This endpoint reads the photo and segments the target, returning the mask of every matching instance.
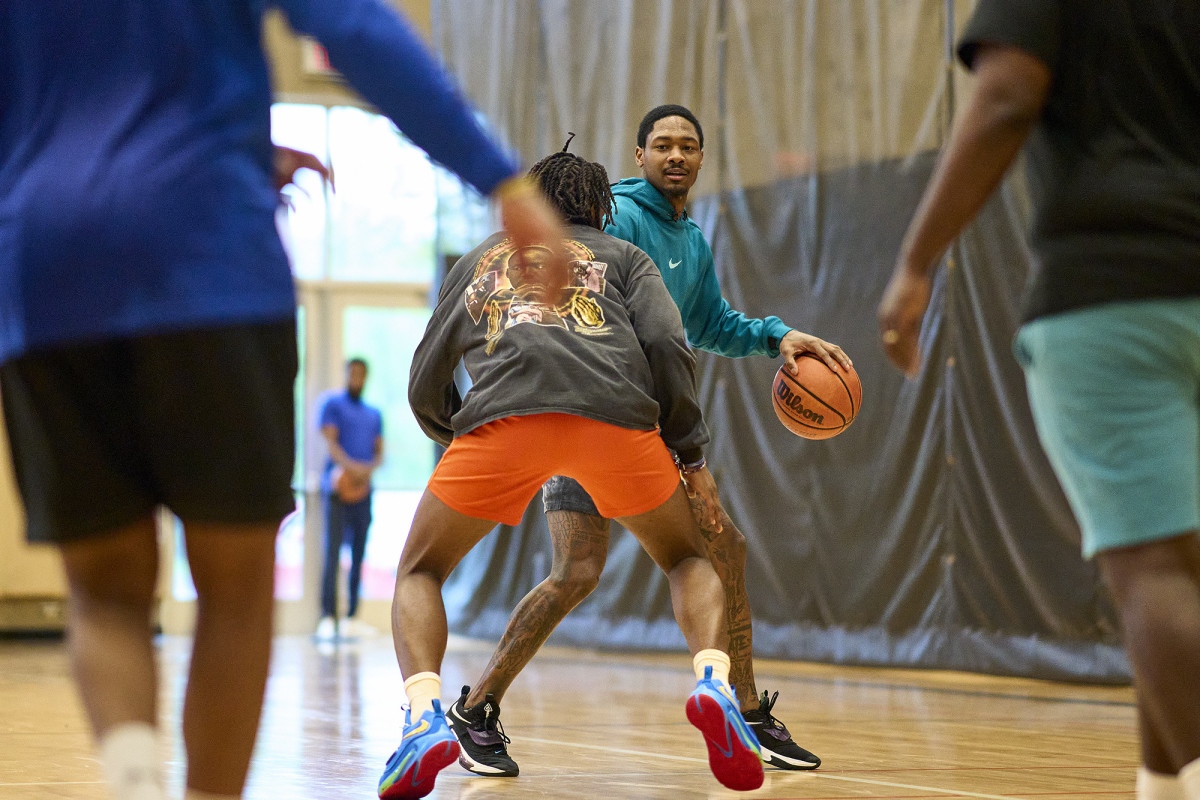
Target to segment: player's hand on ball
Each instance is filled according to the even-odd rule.
[[[373,470],[370,464],[362,462],[353,462],[346,468],[346,472],[356,481],[364,483],[369,482]]]
[[[812,353],[822,359],[832,370],[849,369],[852,365],[852,361],[840,347],[814,336],[791,329],[780,342],[780,353],[784,360],[785,367],[795,375],[797,371],[796,360],[803,353]]]

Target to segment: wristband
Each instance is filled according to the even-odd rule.
[[[706,467],[706,460],[703,456],[697,461],[685,464],[681,462],[676,454],[675,463],[682,477],[698,472]]]

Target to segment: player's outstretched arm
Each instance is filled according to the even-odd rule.
[[[567,282],[567,261],[562,243],[565,237],[565,230],[560,216],[549,204],[535,183],[527,177],[512,178],[499,185],[491,197],[498,204],[502,226],[518,248],[539,244],[549,247],[554,254],[554,261],[551,266],[556,279],[554,289],[565,289]]]
[[[958,121],[908,230],[890,282],[885,291],[877,314],[882,343],[889,360],[911,377],[920,367],[918,336],[930,296],[930,273],[948,246],[978,212],[1001,181],[1039,117],[1049,92],[1051,77],[1049,66],[1034,56],[1011,46],[991,45],[981,47],[973,64],[978,80],[963,117]]]
[[[518,173],[518,164],[502,145],[481,125],[460,87],[408,21],[382,0],[275,0],[295,30],[316,37],[326,48],[332,63],[358,92],[391,119],[410,140],[434,159],[485,195],[492,194],[500,183]]]
[[[419,147],[433,159],[497,202],[504,228],[519,245],[542,243],[554,251],[565,285],[566,273],[562,223],[533,185],[527,186],[512,155],[483,127],[457,83],[406,19],[379,0],[276,0],[296,29],[314,36],[326,47],[332,63],[366,99],[376,105]]]
[[[781,343],[789,328],[780,318],[771,316],[760,319],[752,318],[732,308],[722,294],[716,275],[712,251],[708,250],[696,273],[696,285],[691,289],[689,305],[681,307],[689,341],[695,347],[724,356],[736,358],[759,355],[773,357],[778,354],[778,346],[772,342]]]

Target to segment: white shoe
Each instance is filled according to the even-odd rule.
[[[315,633],[315,637],[318,641],[331,642],[337,637],[338,627],[334,617],[322,617],[319,622]]]
[[[373,627],[355,618],[348,618],[343,621],[341,635],[345,638],[353,638],[362,639],[375,637],[379,635],[379,631]]]

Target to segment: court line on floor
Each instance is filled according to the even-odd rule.
[[[815,771],[802,771],[807,777],[895,788],[903,788],[935,793],[949,796],[978,798],[982,800],[1026,800],[1018,795],[995,795],[886,781],[837,775]],[[576,749],[589,749],[622,755],[628,755],[651,758],[655,760],[673,760],[708,765],[708,759],[659,753],[652,753],[642,750],[632,750],[607,746],[521,736],[521,742],[530,742]]]
[[[756,682],[761,683],[783,682],[872,689],[923,691],[939,694],[960,695],[1004,700],[1009,699],[1053,703],[1105,706],[1124,708],[1136,708],[1136,701],[1110,700],[1093,698],[1030,694],[1013,691],[984,690],[854,678],[850,677],[824,677],[800,675],[789,675],[760,668],[756,672]],[[538,653],[539,663],[553,662],[574,664],[580,666],[601,666],[605,664],[602,656],[613,656],[618,658],[625,653],[614,651],[599,651],[597,658],[583,657],[565,653]],[[620,669],[648,672],[685,673],[687,668],[634,662],[620,664]],[[1116,684],[1096,684],[1101,689],[1120,689],[1129,687]],[[1067,681],[1057,681],[1048,680],[1045,682],[1075,685]],[[895,669],[915,670],[911,668],[896,667]],[[959,670],[965,674],[972,674],[965,670]]]
[[[827,780],[837,780],[854,783],[918,790],[924,792],[933,792],[950,796],[979,798],[983,800],[1024,800],[1020,795],[995,795],[959,790],[954,790],[918,785],[851,777],[811,771],[810,775],[814,778],[821,778]]]
[[[14,783],[0,782],[0,788],[21,787],[46,786],[91,785],[103,785],[105,781],[41,781],[37,782],[20,782]]]

